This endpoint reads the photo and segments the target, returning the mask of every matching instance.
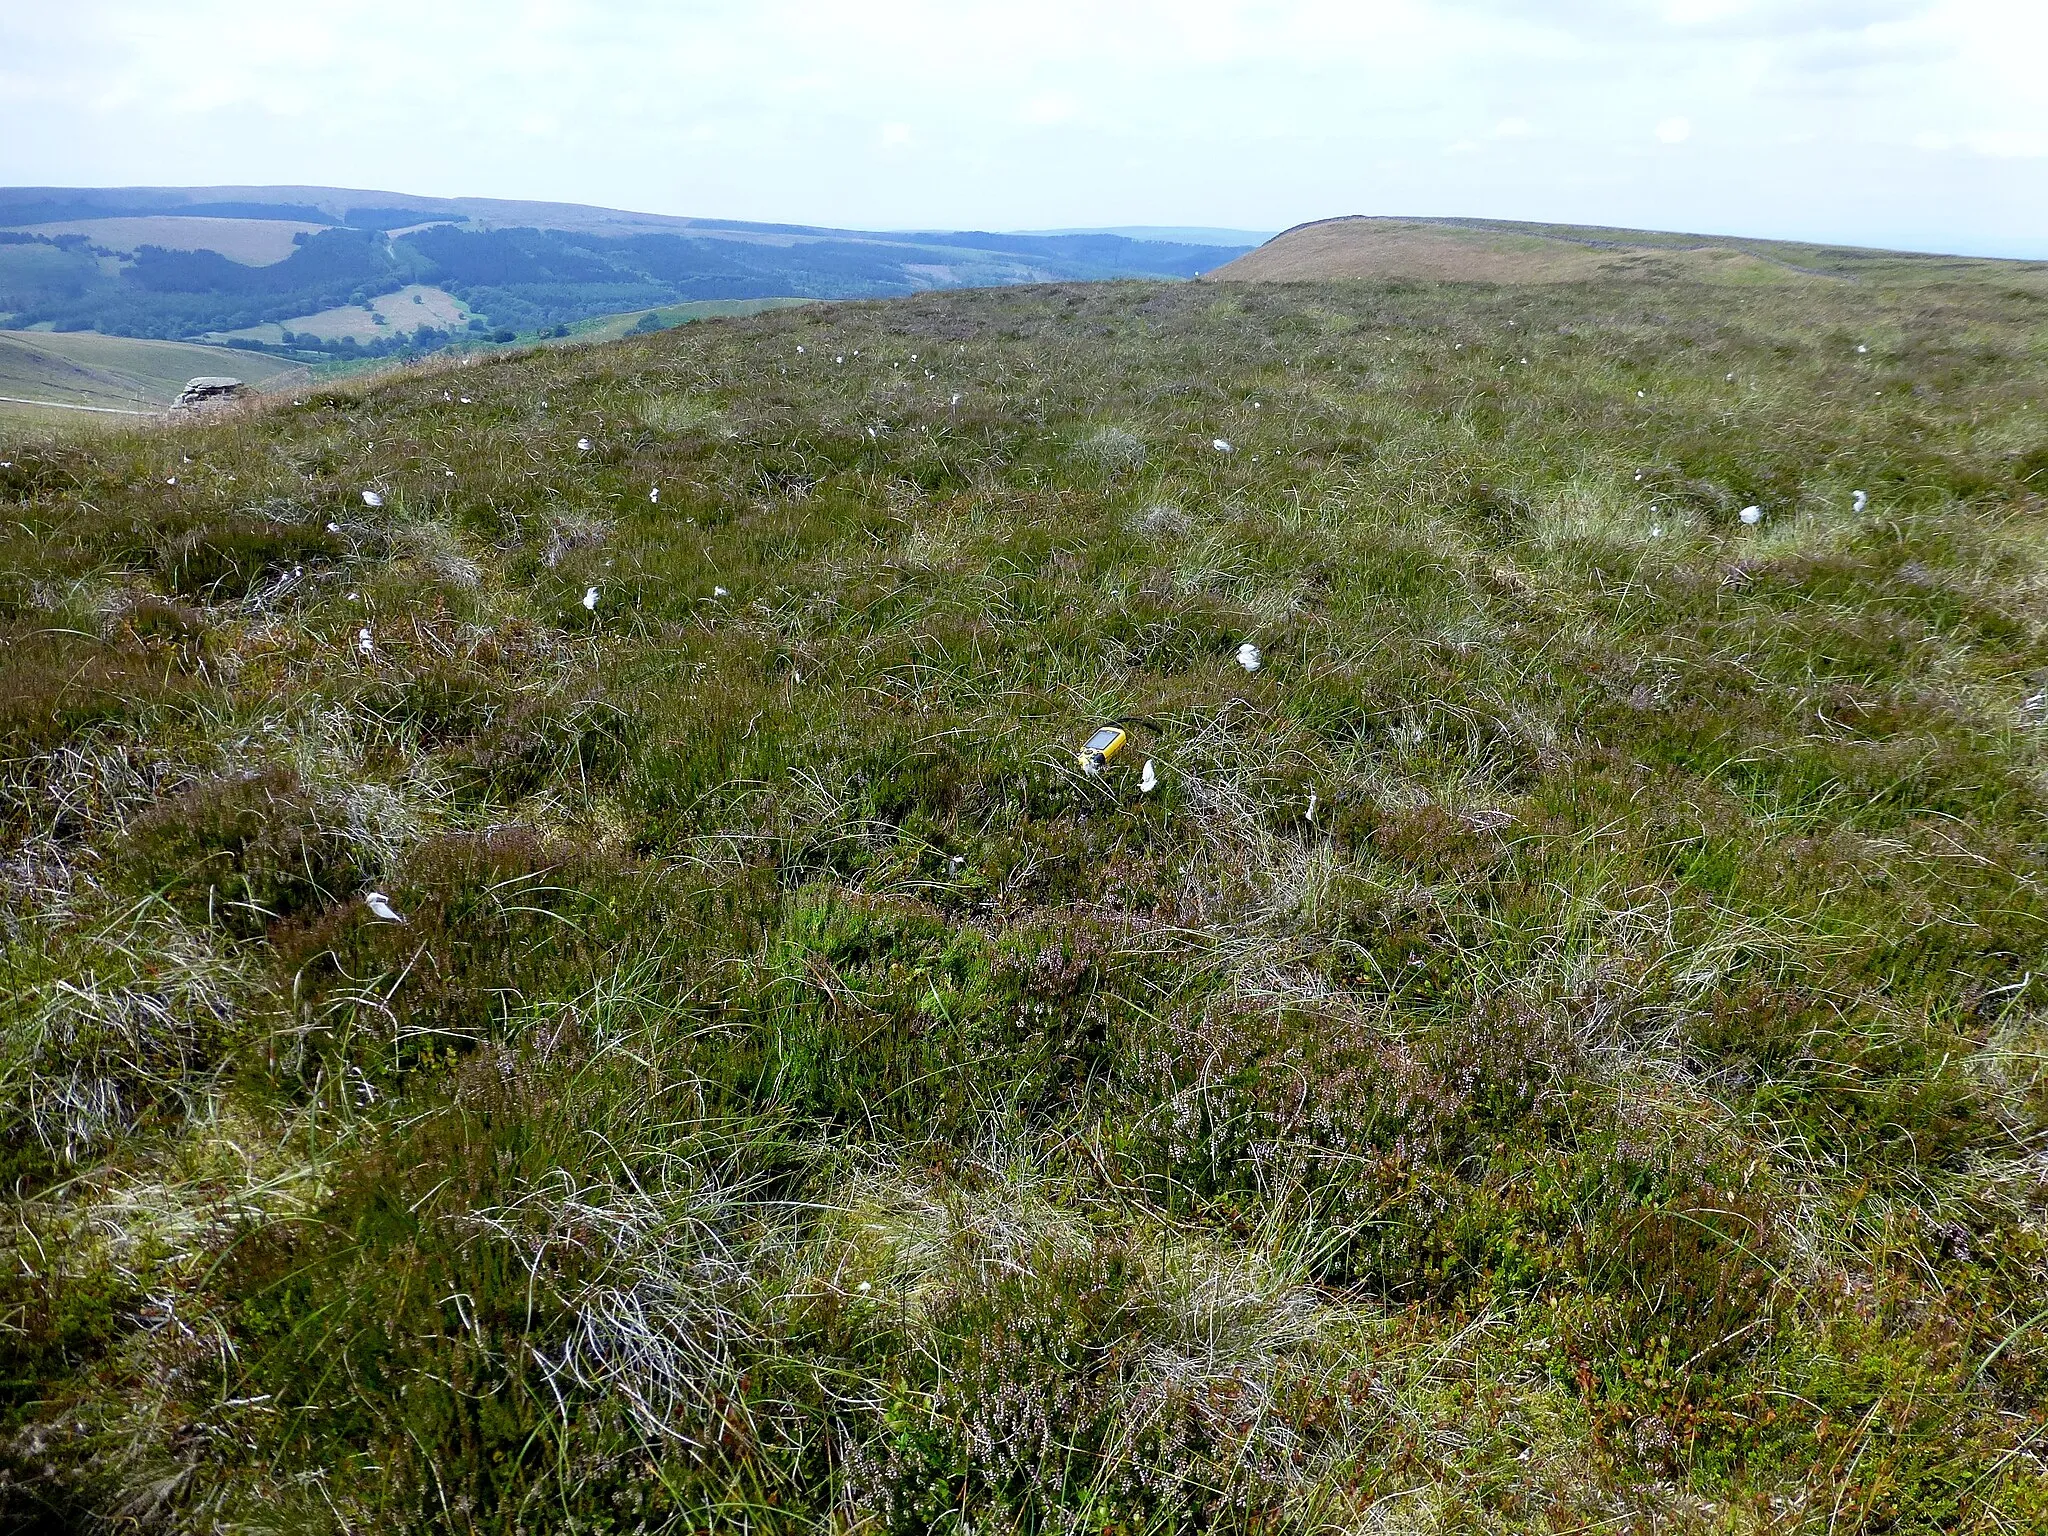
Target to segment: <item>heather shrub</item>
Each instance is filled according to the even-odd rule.
[[[2023,273],[1874,263],[1852,282],[1051,286],[821,307],[329,382],[269,408],[0,455],[0,1527],[34,1529],[529,1532],[1683,1530],[1992,1533],[2042,1527],[2044,1004],[2042,512],[2032,461],[2043,356]],[[1076,755],[1108,723],[1130,739],[1112,763]]]

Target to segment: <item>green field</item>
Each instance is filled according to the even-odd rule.
[[[884,1533],[1450,1532],[2014,1536],[2048,1526],[2048,301],[1994,266],[1917,280],[1741,286],[1685,280],[1052,286],[793,309],[330,386],[223,420],[0,450],[0,1434],[0,1526],[37,1532]],[[1075,749],[1110,722],[1133,744],[1096,773]]]
[[[102,336],[87,332],[0,332],[0,398],[0,431],[30,423],[78,428],[118,424],[122,412],[146,414],[169,406],[192,377],[230,375],[258,387],[304,371],[289,363],[244,352],[186,344]]]
[[[350,305],[227,333],[221,339],[241,338],[280,345],[286,333],[312,336],[324,341],[350,337],[365,342],[392,335],[416,331],[422,325],[458,332],[471,320],[470,312],[453,296],[438,288],[414,284],[359,305]]]

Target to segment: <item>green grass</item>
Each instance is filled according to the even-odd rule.
[[[0,1149],[11,1193],[0,1273],[0,1515],[26,1531],[1350,1531],[2027,1532],[2048,1526],[2048,907],[2047,302],[1976,276],[1947,285],[1065,286],[806,308],[328,385],[263,414],[0,452]],[[1136,741],[1102,777],[1083,775],[1072,749],[1111,720]]]

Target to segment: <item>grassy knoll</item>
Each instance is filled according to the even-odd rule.
[[[211,423],[0,453],[0,1152],[11,1193],[0,1273],[0,1524],[40,1531],[1330,1531],[2015,1532],[2048,1529],[2048,776],[2048,303],[1991,280],[1918,285],[1106,286],[956,293],[713,321],[646,338],[418,370]],[[1099,778],[1071,750],[1107,720],[1136,743]]]

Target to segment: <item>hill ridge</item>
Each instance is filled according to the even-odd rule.
[[[1608,275],[1703,278],[1726,282],[1854,278],[1875,272],[1889,280],[1948,277],[1964,271],[2010,271],[2023,277],[2048,273],[2048,263],[1769,238],[1453,216],[1353,215],[1301,223],[1239,259],[1203,275],[1210,281],[1308,281],[1364,277],[1523,282],[1587,281]]]

